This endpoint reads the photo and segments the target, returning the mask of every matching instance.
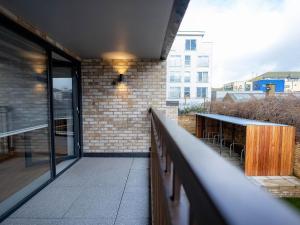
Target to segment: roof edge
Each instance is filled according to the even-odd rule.
[[[52,48],[60,53],[64,53],[64,55],[67,55],[74,59],[78,60],[76,61],[81,61],[81,58],[76,54],[72,51],[64,47],[59,43],[50,37],[47,33],[43,32],[33,25],[29,23],[22,18],[16,15],[12,12],[1,5],[0,6],[0,14],[1,20],[6,21],[15,25],[29,33],[30,33],[38,38],[49,46],[53,47]]]
[[[179,29],[179,27],[183,18],[187,8],[190,1],[191,0],[174,0],[174,1],[168,24],[165,35],[161,53],[161,59],[164,60],[166,59],[171,48],[177,33]]]

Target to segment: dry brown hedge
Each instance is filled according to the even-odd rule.
[[[296,126],[297,130],[297,136],[300,137],[300,98],[290,97],[276,97],[272,96],[264,99],[258,100],[254,100],[246,102],[233,103],[223,102],[212,102],[210,109],[212,113],[215,113],[234,116],[251,119],[260,120],[291,125]]]

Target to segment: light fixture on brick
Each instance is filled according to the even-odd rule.
[[[118,79],[113,80],[112,85],[117,85],[118,83],[122,83],[124,80],[124,75],[123,74],[119,74],[119,75]]]

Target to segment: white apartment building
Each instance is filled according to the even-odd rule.
[[[179,105],[181,106],[185,105],[200,104],[206,101],[210,101],[211,95],[212,59],[212,43],[204,40],[205,31],[179,31],[175,39],[167,60],[167,101],[179,101]]]

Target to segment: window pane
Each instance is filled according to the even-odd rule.
[[[185,50],[190,50],[190,40],[185,40]]]
[[[197,66],[200,67],[208,67],[209,65],[209,57],[207,56],[198,56],[197,62]]]
[[[190,76],[185,76],[184,78],[184,82],[187,83],[191,82],[190,81]]]
[[[191,56],[187,55],[185,57],[185,66],[190,66],[191,64]]]
[[[208,88],[202,88],[202,97],[206,97],[207,89]]]
[[[208,82],[208,72],[203,72],[203,81],[201,82],[206,83]]]
[[[194,39],[189,39],[185,40],[185,50],[196,50],[196,40]]]
[[[203,75],[202,77],[202,72],[198,72],[197,75],[198,73],[198,82],[202,82],[203,78],[202,79]]]
[[[204,98],[207,96],[207,87],[197,87],[197,97]]]
[[[176,83],[181,82],[181,77],[179,72],[172,71],[171,73],[170,71],[170,82],[172,83]]]
[[[190,81],[190,72],[185,72],[184,77],[184,82],[189,83]]]
[[[198,82],[204,83],[208,83],[208,72],[198,72]]]
[[[190,97],[190,87],[184,87],[184,97]]]
[[[31,192],[50,179],[49,164],[48,113],[47,78],[47,59],[45,51],[40,47],[4,28],[0,26],[0,112],[0,215],[31,193]]]
[[[191,40],[191,50],[196,50],[196,40]]]
[[[169,98],[177,99],[180,98],[181,94],[180,95],[181,89],[180,87],[170,87],[169,96]]]
[[[55,131],[55,146],[56,164],[71,158],[74,157],[74,144],[73,107],[73,84],[72,73],[71,68],[65,67],[53,67],[53,108]]]

